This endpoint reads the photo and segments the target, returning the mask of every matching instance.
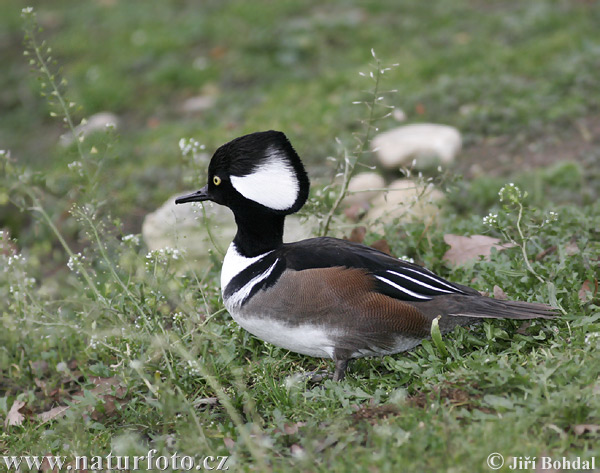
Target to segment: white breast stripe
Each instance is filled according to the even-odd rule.
[[[221,272],[221,288],[223,292],[231,280],[231,279],[252,264],[272,252],[270,251],[255,257],[250,257],[252,258],[242,256],[238,251],[234,243],[231,243],[224,259]]]
[[[245,197],[267,207],[277,210],[286,210],[293,206],[298,197],[299,191],[299,184],[294,169],[276,149],[269,148],[267,152],[267,158],[264,163],[257,168],[254,173],[244,176],[231,176],[231,183],[236,190]]]
[[[415,283],[426,288],[439,292],[446,293],[450,293],[453,292],[448,290],[437,288],[418,280],[402,274],[391,270],[388,270],[387,272],[405,279]]]
[[[259,283],[268,277],[271,273],[276,265],[278,261],[277,258],[275,261],[266,271],[252,279],[237,291],[230,296],[225,302],[228,310],[232,307],[240,306],[251,292],[255,285]]]
[[[451,285],[440,278],[435,276],[435,274],[428,270],[426,271],[432,275],[423,273],[422,272],[412,268],[405,267],[404,270],[412,271],[413,272],[428,278],[431,280],[436,282],[447,287],[452,290],[449,292],[458,292],[463,293],[465,292]]]
[[[376,278],[389,285],[411,296],[419,299],[428,300],[432,299],[431,297],[416,293],[405,288],[397,284],[382,277],[375,275]]]

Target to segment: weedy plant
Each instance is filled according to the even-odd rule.
[[[525,193],[510,184],[500,192],[502,208],[486,217],[449,215],[433,227],[418,221],[385,231],[395,254],[407,255],[447,276],[450,271],[442,262],[444,231],[470,233],[490,230],[516,245],[515,249],[492,253],[491,259],[453,270],[452,278],[487,291],[496,283],[516,298],[550,300],[561,304],[567,316],[546,325],[536,321],[526,328],[510,321],[487,323],[473,330],[460,329],[444,344],[434,330],[433,339],[408,355],[375,360],[357,360],[355,374],[339,385],[328,380],[315,389],[298,371],[324,369],[328,362],[292,354],[254,339],[227,318],[221,305],[215,264],[199,269],[174,247],[147,252],[137,234],[124,234],[121,223],[110,216],[110,206],[103,192],[103,163],[112,157],[113,130],[92,145],[74,124],[82,111],[67,98],[68,90],[47,44],[42,40],[33,9],[23,9],[28,58],[54,115],[73,136],[72,163],[59,173],[33,173],[5,152],[0,153],[4,189],[16,208],[34,217],[38,239],[46,244],[35,252],[2,231],[0,285],[1,339],[0,411],[6,415],[6,429],[0,436],[0,450],[15,455],[104,455],[144,455],[153,447],[162,455],[231,456],[230,469],[270,471],[294,468],[305,471],[347,471],[357,465],[383,470],[395,464],[411,469],[438,469],[458,463],[471,470],[479,470],[492,444],[499,450],[527,454],[548,448],[559,453],[592,451],[589,437],[575,434],[573,426],[600,423],[597,372],[584,366],[596,366],[600,311],[594,287],[598,279],[598,203],[583,213],[569,209],[546,213],[527,207]],[[342,180],[315,191],[307,210],[320,213],[320,235],[331,232],[352,176],[367,152],[371,136],[388,111],[380,81],[387,70],[373,52],[373,71],[364,75],[373,85],[362,103],[368,111],[352,153],[343,147]],[[198,142],[190,139],[179,142],[185,163],[196,187],[208,160]],[[69,270],[47,273],[46,264],[57,261]],[[531,441],[529,452],[514,442],[525,435]],[[567,247],[576,227],[576,244]]]
[[[337,213],[342,202],[348,193],[348,186],[358,167],[366,165],[360,161],[368,152],[373,134],[379,131],[376,124],[391,116],[394,106],[385,103],[385,95],[394,94],[398,90],[381,90],[381,81],[384,74],[399,64],[384,67],[372,48],[371,52],[374,62],[373,69],[367,73],[360,73],[360,75],[371,80],[373,84],[371,89],[367,92],[368,96],[365,100],[352,102],[356,105],[365,106],[368,115],[366,119],[360,120],[361,131],[354,134],[355,144],[353,151],[349,152],[347,147],[343,146],[343,152],[341,181],[338,185],[338,189],[334,192],[335,198],[327,207],[327,211],[320,220],[318,234],[324,236],[329,233],[333,218]],[[322,197],[328,193],[328,186],[317,195],[322,202]],[[310,208],[313,212],[319,205]],[[339,139],[338,144],[343,145]]]

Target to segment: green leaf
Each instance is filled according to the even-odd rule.
[[[431,330],[431,337],[436,347],[444,358],[448,358],[449,354],[442,339],[442,336],[439,327],[439,320],[441,317],[441,315],[437,317],[432,321]]]

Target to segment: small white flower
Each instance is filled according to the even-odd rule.
[[[161,263],[166,263],[170,260],[178,260],[182,257],[183,253],[181,250],[169,247],[165,247],[160,249],[151,251],[146,254],[146,259],[155,261]],[[150,263],[148,261],[146,264]]]
[[[497,224],[498,222],[498,215],[493,213],[489,213],[488,215],[483,218],[483,223],[488,226],[493,226]]]
[[[69,258],[69,260],[67,263],[68,268],[72,271],[76,272],[77,274],[79,271],[79,267],[81,263],[85,258],[86,257],[80,254],[82,253],[77,253]]]
[[[544,220],[543,224],[548,224],[554,222],[558,220],[558,215],[556,212],[550,211],[547,218]]]
[[[199,151],[204,150],[206,145],[201,145],[198,141],[192,138],[181,138],[178,143],[181,153],[185,157],[190,156],[197,161],[199,157]]]
[[[585,344],[590,345],[592,341],[594,341],[600,339],[600,332],[593,332],[586,334],[586,335],[584,340]]]
[[[7,261],[7,265],[10,266],[14,266],[24,261],[24,260],[23,256],[19,254],[14,254],[16,255],[9,256]]]
[[[139,246],[140,244],[140,235],[138,234],[129,234],[122,237],[122,241],[125,243],[131,244],[133,246]]]
[[[22,13],[27,14],[32,13],[33,11],[33,7],[26,7],[22,9]]]
[[[193,376],[199,376],[200,374],[200,369],[197,361],[195,360],[189,360],[187,361],[187,365],[185,368],[188,373],[189,374]]]
[[[511,182],[506,185],[500,189],[499,193],[499,197],[501,202],[509,202],[516,203],[521,200],[522,196],[521,190],[515,184]]]
[[[83,176],[83,164],[79,161],[74,161],[68,164],[68,168],[69,170],[77,173],[81,176]]]

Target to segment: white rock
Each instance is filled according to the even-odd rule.
[[[209,250],[225,252],[235,235],[237,228],[231,211],[227,208],[210,202],[202,204],[192,203],[176,205],[175,198],[186,193],[182,192],[169,199],[159,208],[146,216],[142,225],[142,236],[149,250],[156,250],[167,247],[184,250],[188,259],[204,260],[208,259]],[[286,218],[284,237],[284,241],[295,241],[312,236],[312,231],[315,226],[315,222],[306,222],[293,215]],[[216,250],[209,236],[208,229],[219,248]],[[208,220],[204,220],[202,205]]]
[[[401,223],[420,221],[431,221],[438,215],[440,206],[445,199],[444,194],[433,186],[406,179],[399,179],[390,184],[388,191],[383,193],[372,201],[372,207],[367,214],[366,219],[374,225],[375,231],[381,231],[383,225],[397,220]]]
[[[379,174],[372,172],[364,172],[356,175],[351,179],[348,185],[348,194],[344,200],[344,205],[346,206],[359,205],[367,203],[380,194],[385,186],[384,178]]]
[[[79,125],[75,127],[75,138],[72,133],[66,133],[60,136],[60,144],[66,147],[73,143],[76,137],[84,136],[85,137],[94,132],[104,131],[109,127],[119,128],[120,120],[118,116],[110,112],[100,112],[83,120]]]
[[[416,167],[423,167],[433,164],[438,160],[442,164],[450,164],[461,149],[462,142],[460,132],[454,127],[436,124],[413,124],[395,128],[377,135],[372,141],[372,146],[381,164],[386,168],[391,169],[409,165],[413,159],[417,160]]]
[[[191,97],[185,100],[181,107],[182,112],[189,113],[196,113],[201,112],[207,110],[211,108],[215,105],[216,101],[216,97],[209,95],[201,95],[199,96]]]
[[[406,121],[407,117],[405,112],[401,109],[397,108],[395,108],[392,113],[393,118],[397,121],[399,122],[403,122]]]

